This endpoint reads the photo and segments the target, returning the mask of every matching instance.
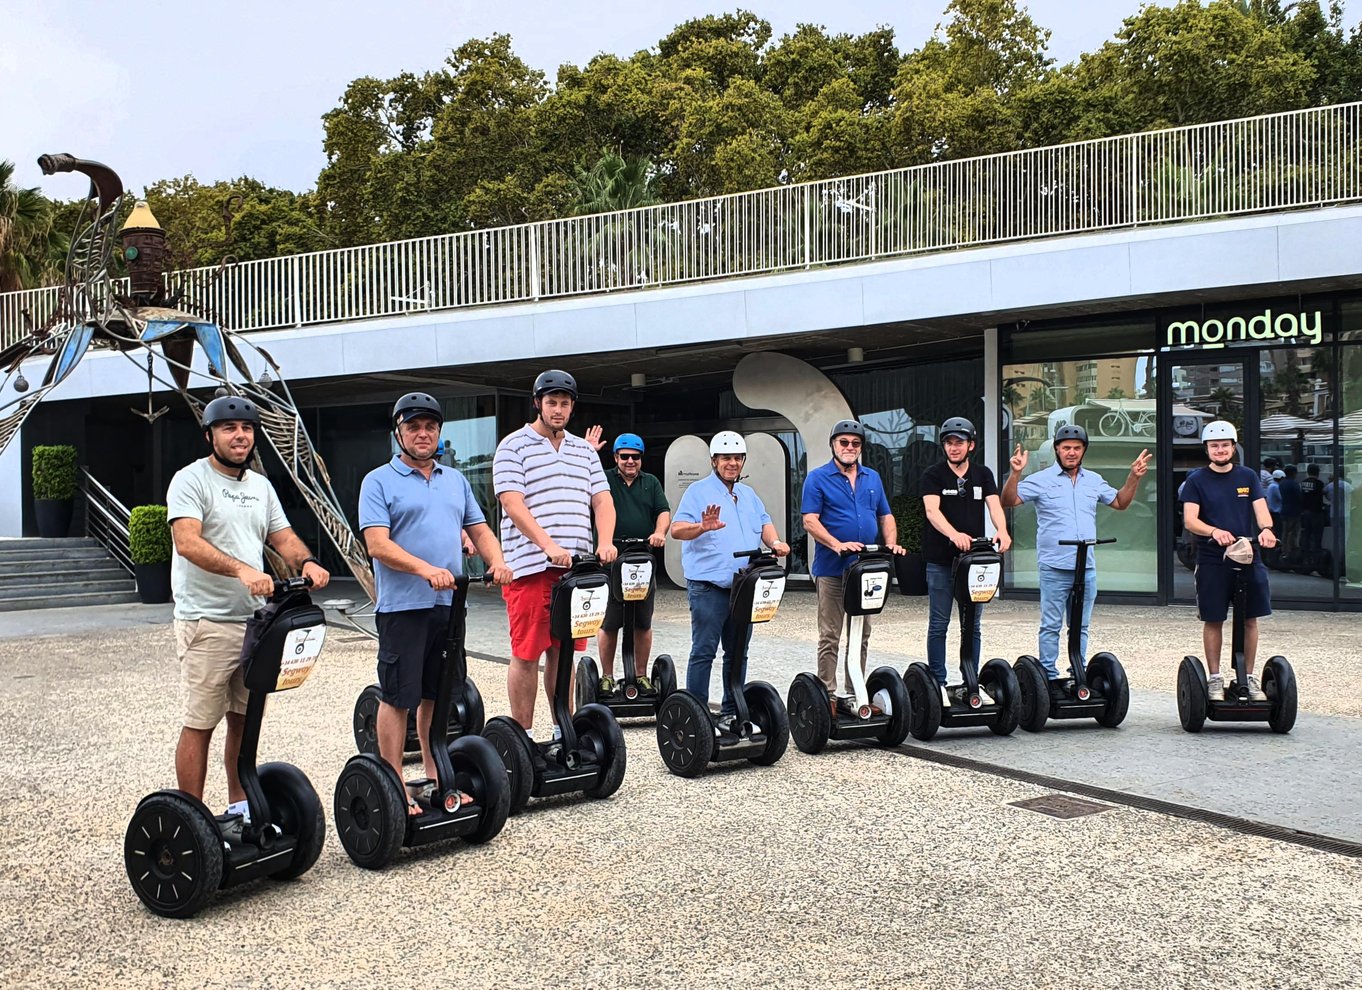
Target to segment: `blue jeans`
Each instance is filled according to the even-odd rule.
[[[729,612],[730,589],[718,587],[710,582],[687,580],[687,593],[691,619],[692,643],[686,674],[686,690],[708,704],[712,664],[721,642],[723,651],[722,669],[724,677],[721,714],[733,714],[737,709],[728,686],[730,671],[736,661],[738,665],[736,675],[739,684],[746,681],[747,651],[751,635],[750,624],[740,642]]]
[[[928,562],[926,566],[929,604],[929,619],[927,643],[928,664],[938,683],[943,685],[948,682],[946,659],[946,637],[952,614],[956,607],[953,594],[953,583],[950,565],[944,565]],[[975,612],[973,657],[977,668],[981,651],[981,630],[983,605],[975,605]]]
[[[1039,563],[1039,581],[1041,616],[1039,636],[1039,658],[1048,679],[1058,679],[1059,634],[1068,616],[1068,597],[1074,581],[1074,569],[1060,569]],[[1088,568],[1086,577],[1081,629],[1080,651],[1086,661],[1088,642],[1088,630],[1097,589],[1095,568]]]

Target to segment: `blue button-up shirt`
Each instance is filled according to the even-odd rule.
[[[817,514],[820,522],[832,537],[843,542],[874,543],[878,534],[880,517],[890,515],[890,509],[881,479],[873,469],[858,465],[855,488],[833,460],[809,473],[804,484],[801,503],[801,514]],[[854,556],[841,557],[828,547],[817,543],[811,570],[813,577],[839,577],[854,560]]]
[[[1099,502],[1110,506],[1119,494],[1099,474],[1080,468],[1076,480],[1072,481],[1057,464],[1023,478],[1016,492],[1023,501],[1035,503],[1037,518],[1037,559],[1040,564],[1071,571],[1075,566],[1076,548],[1072,546],[1058,546],[1058,540],[1096,540],[1096,507]],[[1095,554],[1090,547],[1087,559],[1087,568],[1095,569]]]
[[[735,483],[732,493],[716,473],[711,472],[708,476],[692,483],[683,494],[675,515],[675,521],[700,523],[703,510],[711,504],[720,506],[720,521],[725,524],[723,528],[702,533],[696,539],[681,542],[683,572],[687,580],[707,581],[724,588],[731,587],[734,574],[750,562],[745,558],[734,558],[735,552],[755,549],[761,542],[761,529],[772,521],[755,491],[742,483]]]
[[[360,486],[360,530],[375,526],[388,528],[391,540],[404,550],[436,567],[443,567],[455,575],[462,573],[462,530],[467,526],[485,522],[485,517],[474,496],[467,480],[458,470],[436,464],[428,481],[421,472],[405,464],[397,454],[390,462],[368,473]],[[452,604],[452,591],[436,591],[421,577],[394,569],[374,559],[378,612],[394,612]]]

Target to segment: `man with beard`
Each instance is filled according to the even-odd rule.
[[[202,800],[210,739],[225,714],[227,725],[224,757],[229,799],[227,814],[249,821],[247,801],[237,771],[248,697],[240,661],[247,620],[273,589],[273,578],[263,571],[263,547],[267,541],[290,567],[299,568],[317,590],[326,587],[330,576],[290,527],[269,479],[248,469],[260,416],[253,402],[239,396],[220,396],[206,405],[201,421],[211,453],[176,472],[167,490],[167,513],[173,537],[172,580],[175,604],[174,621],[184,714],[175,760],[178,788]]]
[[[856,558],[842,553],[861,550],[882,532],[882,543],[897,554],[905,551],[897,545],[897,529],[879,473],[859,463],[865,439],[865,427],[855,419],[836,422],[829,437],[833,459],[808,473],[803,489],[801,504],[804,529],[817,543],[810,571],[815,581],[818,604],[817,674],[830,694],[834,719],[839,699],[837,691],[837,666],[839,646],[846,618],[843,600],[843,574]],[[859,650],[862,672],[866,667],[871,620],[866,616]],[[847,681],[841,700],[853,690]],[[848,644],[849,651],[857,648],[857,644]]]
[[[1086,430],[1073,424],[1057,429],[1053,443],[1057,464],[1020,480],[1029,456],[1019,443],[1010,461],[1011,472],[1001,494],[1001,503],[1006,509],[1032,501],[1037,513],[1037,555],[1041,613],[1039,637],[1039,658],[1049,680],[1058,680],[1059,635],[1067,614],[1068,595],[1074,583],[1077,547],[1058,545],[1061,540],[1096,540],[1096,510],[1099,503],[1124,511],[1133,502],[1140,482],[1148,470],[1151,455],[1146,448],[1136,458],[1120,491],[1112,487],[1099,474],[1081,467],[1090,442]],[[1082,617],[1080,651],[1086,658],[1090,618],[1096,594],[1096,553],[1088,552]]]
[[[1210,463],[1208,467],[1194,470],[1182,487],[1184,529],[1202,537],[1195,574],[1197,605],[1203,625],[1203,643],[1209,671],[1208,696],[1213,701],[1224,701],[1224,683],[1219,669],[1224,627],[1233,593],[1236,570],[1226,561],[1227,549],[1239,539],[1250,539],[1256,534],[1260,547],[1270,549],[1277,545],[1271,518],[1257,472],[1233,463],[1238,432],[1232,423],[1217,420],[1206,425],[1201,437]],[[1245,669],[1251,701],[1267,700],[1253,671],[1259,635],[1257,618],[1271,614],[1268,574],[1258,554],[1246,568],[1247,593],[1244,644]]]
[[[728,607],[734,575],[749,562],[732,554],[766,544],[778,558],[788,555],[791,548],[781,540],[757,492],[739,481],[746,457],[746,442],[739,433],[723,430],[712,438],[710,445],[712,473],[685,488],[671,528],[671,536],[682,543],[682,565],[686,580],[692,630],[692,644],[686,674],[686,690],[707,703],[713,661],[721,644],[723,651],[723,691],[719,729],[729,726],[737,708],[729,687],[729,675],[735,663],[741,663],[736,682],[745,684],[747,641],[740,642]],[[745,635],[750,642],[750,624]]]
[[[443,663],[455,577],[462,572],[462,541],[470,539],[496,582],[504,586],[512,579],[496,539],[465,477],[456,469],[436,463],[444,417],[440,402],[426,392],[402,395],[392,410],[392,435],[400,453],[366,475],[359,491],[359,525],[373,562],[377,588],[378,678],[380,697],[375,729],[381,757],[403,778],[403,758],[408,712],[415,709],[426,780],[439,776],[427,740]],[[408,794],[408,814],[420,815],[420,805]]]
[[[589,441],[565,431],[579,394],[574,377],[564,371],[552,370],[539,374],[533,386],[534,421],[501,440],[493,460],[493,487],[504,512],[500,523],[502,550],[515,579],[502,589],[507,606],[513,659],[508,667],[508,689],[512,717],[528,732],[533,728],[538,660],[544,656],[544,691],[552,713],[559,644],[549,633],[551,590],[572,563],[572,555],[591,553],[593,515],[597,537],[596,556],[606,565],[618,556],[613,543],[616,515],[609,488],[597,452]],[[575,649],[585,650],[585,640],[579,640]],[[554,725],[555,740],[562,730]]]
[[[943,692],[943,705],[951,704],[945,692],[948,679],[945,657],[947,632],[954,607],[952,565],[956,556],[969,550],[973,539],[985,536],[984,511],[986,506],[996,532],[995,539],[999,552],[1006,553],[1011,543],[992,470],[969,460],[975,448],[975,429],[970,421],[959,416],[945,420],[939,435],[946,458],[924,472],[920,483],[927,525],[923,532],[923,554],[926,562],[929,604],[927,651],[930,668]],[[975,629],[961,631],[961,636],[973,636],[974,658],[977,665],[981,648],[981,621],[983,606],[975,608]],[[980,693],[984,705],[994,702],[981,688]]]

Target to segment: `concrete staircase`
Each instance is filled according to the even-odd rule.
[[[76,606],[136,603],[140,601],[134,580],[96,540],[87,537],[54,539],[32,538],[0,540],[0,611],[7,611]]]

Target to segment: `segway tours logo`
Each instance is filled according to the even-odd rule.
[[[1001,569],[1001,563],[990,563],[986,564],[971,564],[968,571],[968,587],[971,600],[976,603],[985,603],[991,601],[996,593],[1000,577]]]
[[[302,684],[310,674],[321,651],[327,628],[323,625],[292,629],[285,638],[276,685],[276,692],[295,688]]]
[[[1193,347],[1205,349],[1220,349],[1230,344],[1258,341],[1264,342],[1301,341],[1317,347],[1322,341],[1322,313],[1317,309],[1313,314],[1284,312],[1275,314],[1270,308],[1252,317],[1233,316],[1226,319],[1174,320],[1168,323],[1166,333],[1166,346],[1171,347]]]
[[[754,587],[751,619],[753,623],[769,622],[776,614],[783,595],[786,579],[782,576],[777,578],[757,580]]]
[[[620,589],[623,601],[642,601],[647,599],[652,587],[653,575],[653,566],[651,562],[625,564],[621,569],[620,582]]]
[[[888,585],[888,575],[883,573],[867,573],[862,575],[862,589],[861,596],[862,606],[868,610],[877,610],[883,607],[887,593]]]
[[[571,634],[574,639],[594,637],[603,623],[607,598],[604,588],[596,588],[576,588],[572,589],[571,610]]]

